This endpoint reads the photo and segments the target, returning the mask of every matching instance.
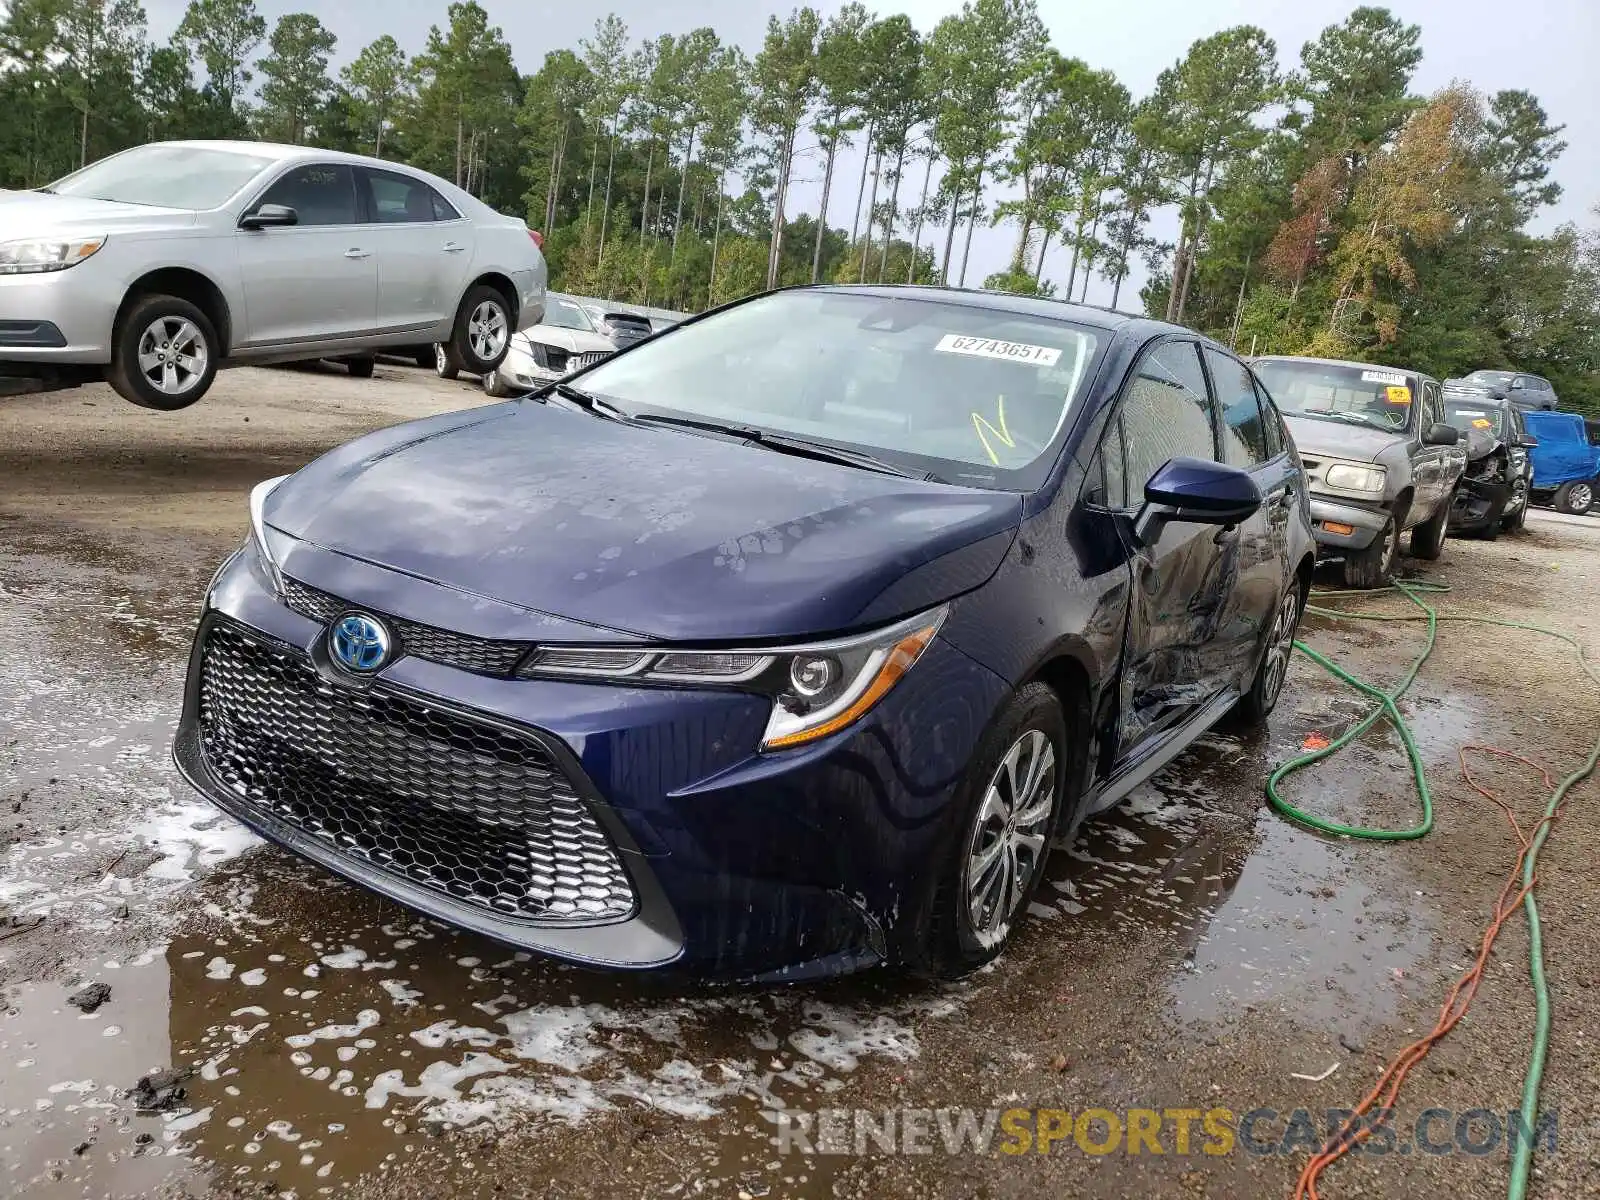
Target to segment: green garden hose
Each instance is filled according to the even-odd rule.
[[[1578,640],[1564,633],[1535,624],[1468,615],[1440,615],[1420,595],[1448,592],[1447,585],[1396,582],[1393,586],[1422,612],[1395,615],[1353,612],[1308,605],[1305,611],[1334,619],[1427,622],[1427,643],[1398,686],[1387,692],[1361,681],[1300,641],[1294,646],[1346,684],[1379,701],[1378,707],[1328,746],[1290,759],[1271,774],[1266,789],[1270,805],[1282,815],[1316,830],[1370,840],[1408,840],[1426,836],[1433,824],[1431,796],[1414,739],[1395,702],[1408,690],[1434,648],[1439,621],[1469,622],[1536,633],[1564,642],[1576,650],[1580,666],[1593,683],[1600,688],[1600,674]],[[1361,736],[1381,716],[1386,716],[1399,734],[1408,754],[1422,807],[1422,821],[1411,829],[1395,831],[1343,825],[1314,817],[1284,800],[1276,786],[1287,776],[1333,754]],[[1547,1057],[1552,1015],[1543,956],[1542,929],[1534,887],[1538,856],[1549,835],[1556,814],[1570,789],[1592,774],[1600,762],[1599,737],[1578,769],[1563,779],[1551,795],[1523,864],[1524,907],[1529,929],[1530,974],[1536,1002],[1536,1025],[1520,1106],[1522,1129],[1531,1132],[1536,1126],[1543,1071]],[[1509,1200],[1525,1200],[1535,1140],[1528,1136],[1515,1138],[1507,1196]],[[1354,591],[1316,592],[1323,599],[1374,593]]]

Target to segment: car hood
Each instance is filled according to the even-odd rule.
[[[617,348],[611,340],[593,332],[541,325],[536,325],[516,335],[514,339],[519,338],[561,348],[571,353],[612,352]]]
[[[798,638],[832,633],[918,611],[980,584],[996,570],[1018,527],[1023,499],[1017,494],[947,486],[782,454],[731,441],[613,422],[584,412],[528,401],[453,414],[368,435],[310,464],[271,494],[264,515],[273,528],[340,554],[524,609],[636,635],[685,642]]]
[[[119,229],[159,227],[185,227],[195,223],[198,217],[194,211],[59,195],[34,191],[0,191],[0,228],[17,237],[29,237],[57,231],[91,233]]]
[[[1282,414],[1300,453],[1317,457],[1330,457],[1362,462],[1374,462],[1385,451],[1405,441],[1407,436],[1402,430],[1392,433],[1374,428],[1366,428],[1338,420],[1296,415],[1285,410]]]

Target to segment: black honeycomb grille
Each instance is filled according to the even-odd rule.
[[[635,910],[635,896],[615,847],[559,767],[535,740],[386,692],[348,693],[325,682],[304,657],[218,620],[205,632],[199,696],[200,743],[209,768],[231,791],[277,819],[350,855],[454,898],[506,916],[550,925],[622,920]]]
[[[528,643],[480,638],[398,618],[384,617],[386,623],[399,642],[399,653],[409,655],[480,674],[509,677],[518,663],[533,647]],[[289,607],[304,616],[323,623],[329,622],[340,613],[356,607],[337,597],[285,576],[284,581],[285,599]]]

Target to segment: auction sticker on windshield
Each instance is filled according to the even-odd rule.
[[[1406,379],[1402,373],[1382,370],[1363,370],[1361,374],[1362,381],[1393,386],[1406,385]]]
[[[964,335],[946,334],[934,348],[940,352],[1024,362],[1044,366],[1054,366],[1060,358],[1061,349]]]

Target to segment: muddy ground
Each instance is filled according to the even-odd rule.
[[[1447,988],[1470,959],[1517,846],[1503,814],[1463,785],[1456,753],[1467,742],[1508,746],[1562,774],[1575,768],[1600,730],[1600,698],[1558,642],[1451,623],[1403,707],[1415,728],[1437,804],[1437,829],[1423,841],[1372,843],[1326,838],[1285,822],[1262,804],[1263,776],[1314,735],[1336,735],[1363,705],[1303,658],[1265,735],[1215,734],[1055,858],[1031,920],[999,963],[960,984],[937,986],[880,973],[788,990],[704,989],[566,970],[420,920],[264,845],[190,793],[167,761],[188,644],[205,579],[243,533],[247,488],[371,427],[479,401],[471,387],[386,365],[372,382],[325,370],[230,371],[193,411],[165,416],[128,407],[103,388],[0,399],[0,1193],[33,1196],[321,1196],[736,1197],[1289,1196],[1304,1155],[1206,1154],[1162,1134],[1164,1154],[1089,1154],[1068,1137],[1050,1155],[963,1151],[922,1154],[779,1152],[774,1113],[826,1109],[1209,1108],[1325,1111],[1358,1101],[1389,1057],[1432,1025]],[[1542,1102],[1558,1119],[1557,1148],[1538,1157],[1532,1196],[1600,1195],[1600,890],[1597,788],[1579,786],[1543,857],[1539,888],[1555,1023]],[[1442,610],[1556,624],[1600,646],[1592,599],[1600,578],[1600,522],[1535,515],[1524,536],[1456,543],[1421,575],[1453,585]],[[1512,1111],[1520,1100],[1534,1012],[1521,916],[1507,924],[1470,1017],[1412,1073],[1398,1106],[1402,1146],[1424,1109]],[[1398,739],[1378,729],[1348,753],[1287,785],[1297,804],[1343,819],[1403,828],[1417,817]],[[1323,1178],[1322,1196],[1503,1196],[1508,1168],[1503,1144],[1486,1155],[1397,1153],[1343,1160]],[[1311,620],[1304,637],[1371,681],[1393,683],[1422,646],[1421,627]],[[1480,772],[1531,826],[1545,790],[1524,768],[1484,764]],[[162,1112],[141,1114],[128,1090],[152,1070],[193,1071]],[[66,1004],[77,987],[107,983],[111,998],[89,1015]],[[1255,1129],[1258,1142],[1283,1137],[1281,1120]],[[1404,601],[1385,597],[1363,607],[1401,614]],[[1433,1141],[1450,1142],[1454,1118],[1432,1126]]]

